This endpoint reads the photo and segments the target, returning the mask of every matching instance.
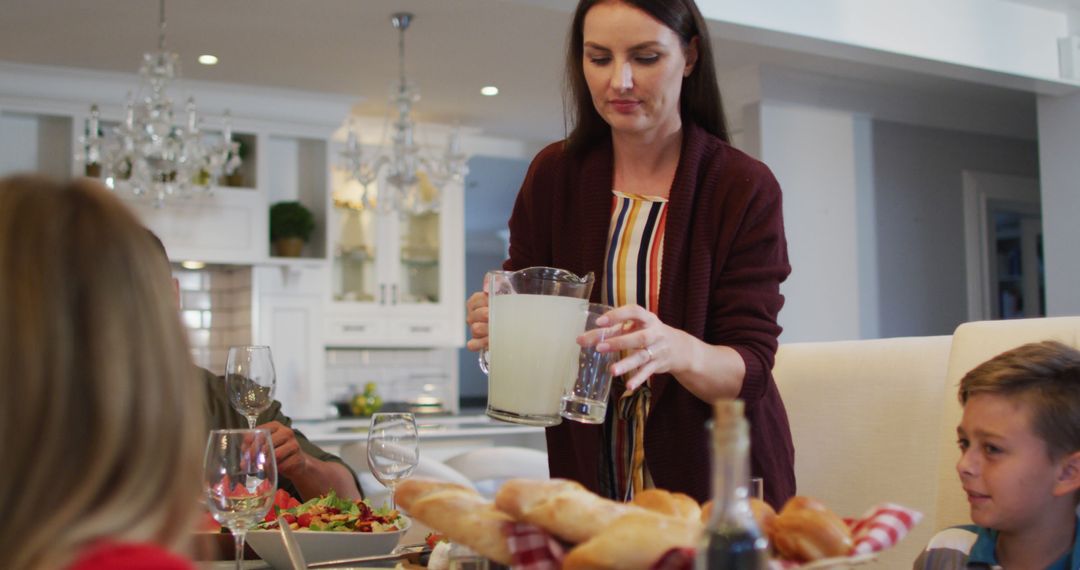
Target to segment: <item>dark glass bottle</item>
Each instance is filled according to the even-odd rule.
[[[738,400],[718,400],[714,406],[712,470],[713,468],[713,508],[695,562],[695,570],[763,570],[768,568],[768,541],[754,519],[749,502],[749,445],[748,424],[744,415],[743,402]]]

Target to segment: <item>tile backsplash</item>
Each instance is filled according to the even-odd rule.
[[[182,319],[189,332],[189,338],[193,359],[197,365],[219,374],[223,374],[229,346],[250,344],[252,336],[252,319],[251,315],[252,283],[250,267],[240,266],[209,266],[203,269],[193,270],[173,265],[173,275],[179,282]]]
[[[457,350],[449,348],[425,349],[327,349],[326,374],[327,399],[331,402],[348,400],[353,394],[362,393],[366,382],[375,382],[378,393],[384,402],[418,402],[422,397],[437,398],[447,410],[457,411],[458,399],[456,384]]]
[[[348,400],[353,394],[362,393],[367,382],[375,382],[378,393],[384,402],[441,402],[445,410],[456,412],[458,408],[458,350],[453,348],[396,349],[360,349],[332,348],[325,351],[325,382],[323,386],[323,399],[328,406],[331,402]],[[209,266],[194,271],[174,264],[173,275],[179,282],[182,320],[188,330],[193,359],[195,364],[223,375],[229,346],[252,343],[252,269],[245,266]]]

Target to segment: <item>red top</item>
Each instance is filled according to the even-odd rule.
[[[658,315],[662,321],[710,344],[729,346],[743,356],[746,372],[739,398],[745,401],[751,429],[751,471],[764,479],[766,501],[778,507],[795,492],[794,453],[786,412],[771,373],[780,329],[775,319],[784,301],[778,287],[790,272],[783,226],[780,186],[766,166],[692,124],[684,124],[683,147],[668,201]],[[609,140],[578,156],[565,153],[561,142],[546,147],[532,162],[510,218],[510,256],[504,268],[514,270],[532,266],[554,266],[582,275],[592,270],[603,284],[604,255],[611,218],[613,179],[613,151]],[[710,496],[709,445],[704,423],[712,416],[711,406],[695,397],[668,374],[653,377],[653,402],[644,435],[646,461],[656,487],[687,493],[701,502]],[[547,430],[550,476],[575,479],[597,493],[612,494],[610,473],[604,473],[604,427],[566,421]],[[593,301],[600,299],[600,287],[593,287]]]
[[[195,570],[193,563],[157,545],[146,543],[121,543],[107,541],[98,543],[84,551],[67,570]]]

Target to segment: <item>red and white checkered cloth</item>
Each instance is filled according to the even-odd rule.
[[[896,504],[882,503],[870,509],[859,519],[844,519],[852,531],[854,545],[848,556],[864,555],[883,551],[899,543],[922,518],[922,513]],[[508,523],[503,527],[513,558],[513,568],[520,570],[558,570],[565,553],[563,545],[536,526],[520,523]],[[687,570],[693,567],[694,550],[689,548],[676,548],[669,551],[653,565],[652,570]],[[802,565],[797,562],[782,560],[772,560],[772,567],[783,570],[794,570]]]
[[[510,523],[503,524],[503,533],[507,538],[508,544],[512,557],[512,567],[516,570],[560,570],[565,553],[562,544],[537,526],[525,523]]]

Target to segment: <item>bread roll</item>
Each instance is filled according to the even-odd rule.
[[[497,508],[517,520],[533,524],[566,541],[576,544],[586,541],[624,515],[645,510],[637,506],[620,503],[600,497],[575,482],[561,479],[541,480],[515,479],[505,482],[496,495],[495,504]]]
[[[773,521],[770,539],[778,552],[782,557],[805,562],[835,556],[848,555],[853,543],[850,530],[841,518],[817,501],[806,497],[792,497]]]
[[[510,551],[502,530],[503,524],[513,521],[510,517],[496,509],[494,504],[480,496],[476,491],[454,484],[422,479],[407,479],[400,484],[395,495],[404,509],[415,519],[448,537],[452,541],[465,545],[486,558],[507,565],[512,563]]]
[[[753,497],[749,499],[751,511],[760,530],[766,535],[771,535],[777,514],[769,504],[759,499]]]
[[[703,531],[703,525],[697,520],[672,517],[649,511],[640,511],[627,514],[610,524],[594,537],[572,549],[563,562],[563,570],[604,569],[618,569],[623,570],[648,569],[669,549],[677,547],[696,547]]]
[[[700,520],[701,514],[701,508],[695,500],[689,496],[681,493],[674,493],[660,489],[647,489],[635,495],[632,503],[646,509],[665,515],[694,520]]]

